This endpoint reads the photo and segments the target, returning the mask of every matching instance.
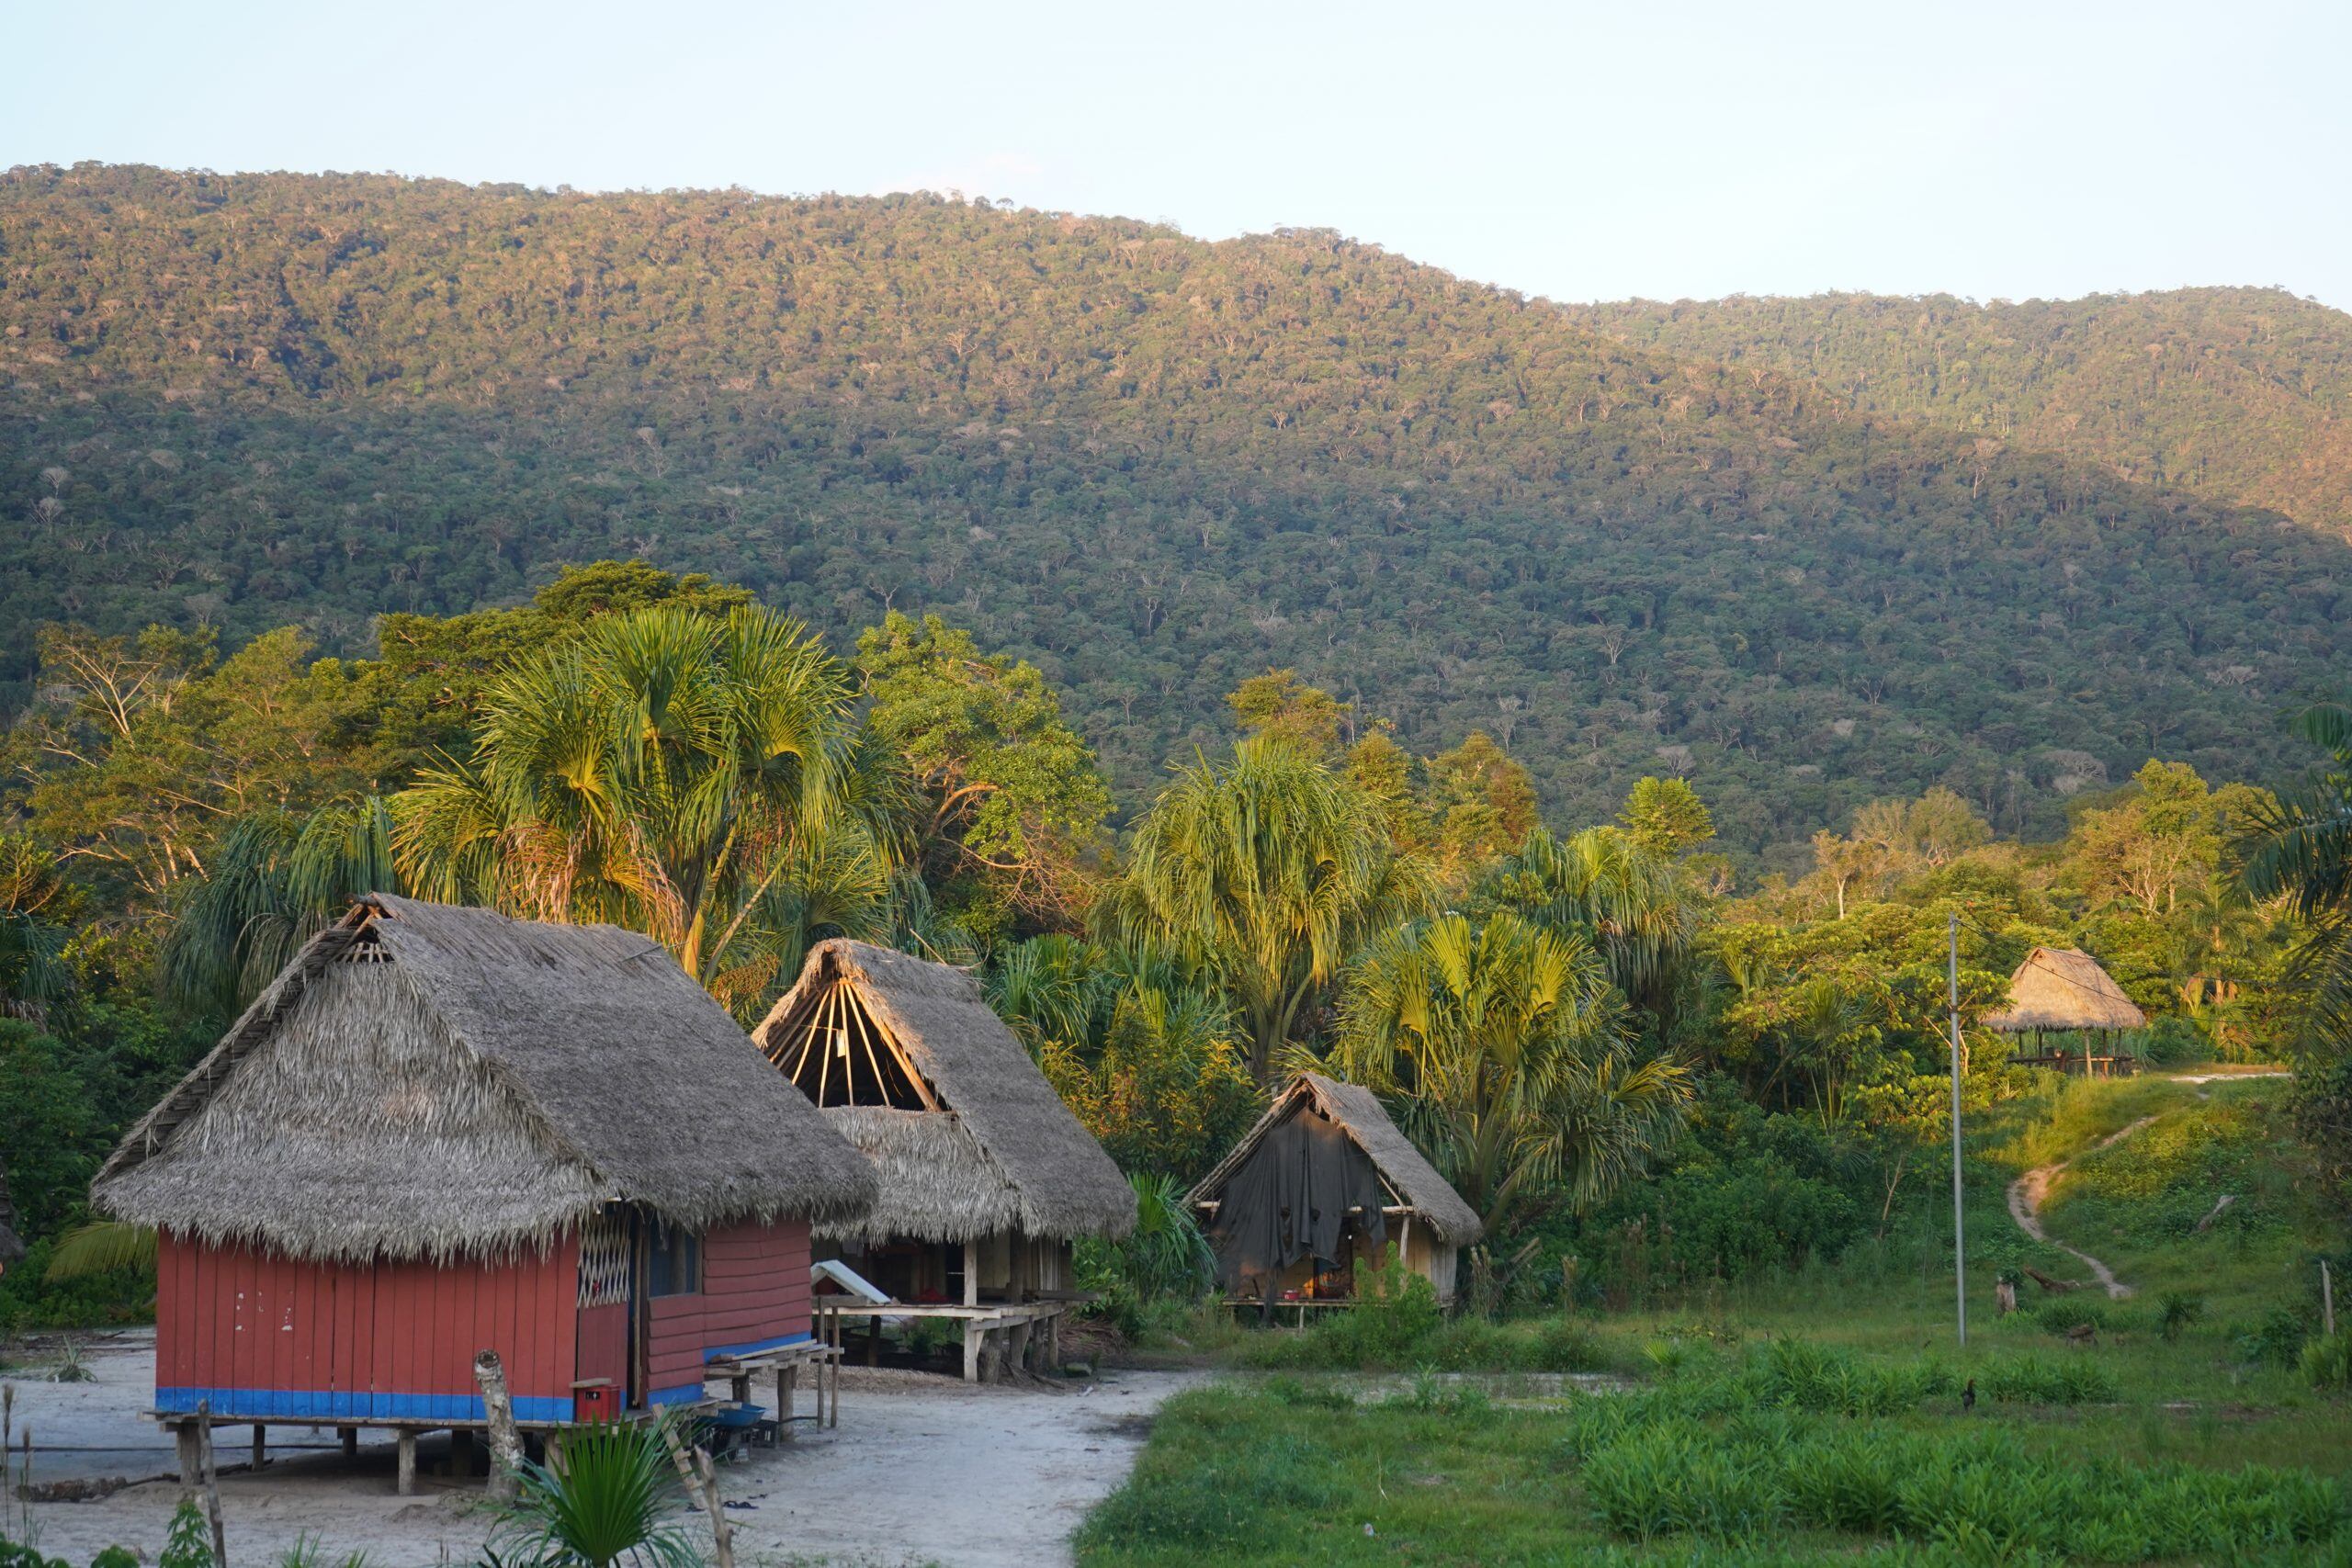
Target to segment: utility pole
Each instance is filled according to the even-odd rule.
[[[1962,1146],[1962,1032],[1959,1008],[1958,961],[1959,916],[1955,909],[1949,919],[1949,975],[1951,1105],[1952,1189],[1958,1344],[1964,1350],[1967,1340],[1967,1324],[1964,1255]]]

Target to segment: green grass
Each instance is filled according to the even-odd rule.
[[[2277,1082],[2188,1086],[2145,1080],[2068,1085],[1984,1116],[1972,1131],[1967,1185],[1971,1330],[1964,1351],[1954,1332],[1949,1205],[1923,1192],[1892,1231],[1838,1259],[1659,1298],[1640,1312],[1489,1325],[1456,1321],[1384,1350],[1394,1367],[1499,1372],[1533,1368],[1547,1343],[1562,1362],[1630,1373],[1634,1393],[1518,1397],[1525,1380],[1412,1381],[1406,1394],[1380,1398],[1342,1372],[1251,1373],[1170,1403],[1131,1483],[1096,1511],[1078,1541],[1089,1568],[1200,1562],[2352,1562],[2346,1486],[2352,1479],[2352,1408],[2302,1371],[2303,1261],[2329,1235],[2298,1190],[2298,1156],[2280,1138]],[[2044,1212],[2052,1235],[2105,1258],[2141,1293],[2120,1303],[2087,1290],[2048,1298],[2028,1284],[2018,1315],[1996,1316],[1993,1286],[2001,1269],[2029,1264],[2061,1279],[2084,1276],[2078,1262],[2017,1232],[2004,1205],[2007,1182],[2030,1166],[2075,1156]],[[1193,1353],[1235,1368],[1362,1366],[1317,1335],[1242,1330],[1201,1317]],[[2239,1194],[2222,1222],[2194,1228],[2222,1190]],[[2159,1120],[2096,1155],[2097,1141],[2149,1115]],[[2093,1347],[2064,1337],[2077,1321],[2098,1328]],[[1973,1379],[1978,1399],[1964,1415],[1959,1391]],[[2262,1354],[2263,1324],[2282,1342]]]

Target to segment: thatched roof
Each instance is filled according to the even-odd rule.
[[[2146,1016],[2096,961],[2081,950],[2035,947],[2011,976],[2008,1007],[1981,1019],[1985,1027],[2003,1032],[2090,1030],[2133,1030],[2146,1027]]]
[[[1340,1127],[1367,1154],[1400,1203],[1428,1224],[1448,1245],[1462,1246],[1476,1240],[1483,1228],[1477,1214],[1401,1133],[1370,1089],[1303,1071],[1276,1096],[1269,1109],[1215,1168],[1196,1185],[1186,1201],[1195,1205],[1219,1199],[1227,1181],[1272,1130],[1295,1115],[1317,1111]]]
[[[753,1032],[772,1055],[806,1026],[810,1011],[836,981],[845,981],[916,1069],[941,1110],[922,1111],[842,1105],[822,1112],[872,1158],[880,1175],[880,1196],[870,1213],[852,1223],[820,1224],[821,1233],[878,1240],[893,1236],[933,1241],[964,1241],[1013,1230],[1038,1237],[1117,1236],[1133,1228],[1136,1202],[1131,1186],[985,1000],[977,979],[958,969],[847,939],[831,939],[812,950],[798,978]]]
[[[17,1261],[25,1255],[26,1248],[15,1229],[17,1216],[9,1195],[5,1168],[0,1168],[0,1267]]]
[[[93,1184],[96,1203],[111,1215],[226,1244],[249,1243],[298,1258],[501,1256],[548,1242],[611,1202],[642,1204],[690,1227],[785,1215],[835,1222],[862,1214],[876,1194],[874,1171],[752,1051],[739,1026],[653,942],[616,928],[538,925],[485,911],[372,895],[304,948],[180,1086],[128,1134]]]

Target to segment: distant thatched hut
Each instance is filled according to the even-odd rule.
[[[561,927],[377,894],[309,943],[194,1071],[123,1139],[93,1186],[101,1211],[159,1231],[156,1412],[184,1432],[201,1400],[215,1420],[288,1421],[398,1427],[406,1461],[421,1428],[478,1427],[485,1415],[471,1365],[479,1349],[500,1351],[521,1422],[542,1424],[702,1400],[706,1360],[810,1337],[808,1224],[854,1220],[876,1196],[872,1168],[760,1063],[727,1014],[653,942],[610,927]]]
[[[967,1324],[966,1375],[978,1376],[989,1332],[1018,1327],[1017,1348],[1028,1345],[1027,1325],[1055,1318],[1074,1292],[1070,1246],[1079,1236],[1121,1236],[1134,1224],[1134,1190],[986,1001],[975,978],[958,969],[851,940],[822,942],[752,1036],[768,1057],[876,1168],[881,1194],[870,1213],[818,1225],[843,1262],[893,1298],[880,1316],[958,1316]]]
[[[2115,1048],[2114,1036],[2146,1027],[2145,1015],[2093,957],[2080,950],[2035,947],[2012,975],[2007,1006],[1981,1019],[1985,1027],[2000,1032],[2033,1036],[2037,1054],[2019,1060],[2091,1074],[2133,1069],[2136,1058]],[[2078,1033],[2084,1037],[2080,1054],[2048,1049],[2045,1035]]]
[[[26,1249],[15,1228],[17,1217],[9,1193],[5,1168],[0,1168],[0,1272],[5,1272],[7,1266],[19,1260],[25,1256]]]
[[[1430,1279],[1442,1302],[1453,1298],[1458,1249],[1478,1239],[1482,1224],[1475,1213],[1400,1132],[1369,1089],[1302,1072],[1276,1096],[1269,1110],[1187,1198],[1201,1213],[1216,1257],[1220,1286],[1230,1299],[1298,1303],[1302,1317],[1310,1303],[1351,1303],[1358,1263],[1380,1258],[1393,1240],[1403,1265]]]

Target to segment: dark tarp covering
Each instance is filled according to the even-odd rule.
[[[1249,1280],[1265,1281],[1305,1257],[1337,1263],[1342,1231],[1354,1209],[1359,1234],[1374,1247],[1385,1246],[1386,1192],[1371,1157],[1338,1125],[1309,1109],[1269,1132],[1247,1161],[1227,1179],[1209,1236],[1216,1255],[1219,1285],[1229,1293],[1240,1292]]]

